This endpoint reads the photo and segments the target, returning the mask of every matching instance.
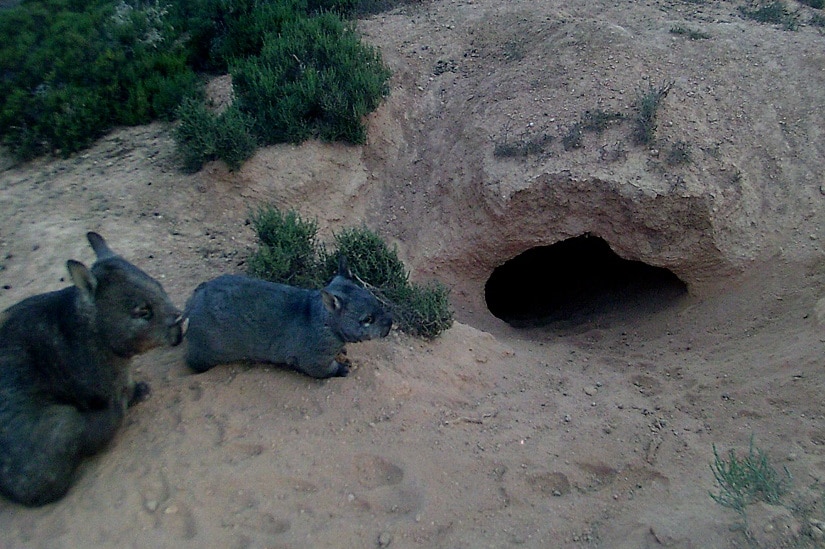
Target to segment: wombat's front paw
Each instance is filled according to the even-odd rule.
[[[151,388],[149,384],[145,382],[136,382],[132,388],[132,391],[127,403],[128,406],[130,407],[134,405],[147,399],[151,393]]]
[[[335,367],[330,377],[346,377],[350,371],[350,367],[348,363],[344,363],[336,361],[333,362]]]

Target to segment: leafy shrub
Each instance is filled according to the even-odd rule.
[[[319,260],[320,246],[317,239],[317,222],[302,219],[294,210],[283,213],[276,208],[260,208],[252,217],[252,223],[259,240],[259,248],[248,260],[249,273],[253,276],[267,280],[306,288],[319,287],[329,279],[322,270],[323,266]]]
[[[138,8],[124,2],[117,4],[108,0],[81,2],[74,0],[33,0],[0,12],[0,63],[4,68],[0,81],[0,138],[18,158],[25,159],[53,151],[67,155],[84,147],[115,125],[144,123],[156,118],[171,118],[182,98],[195,92],[198,82],[193,72],[186,66],[184,49],[173,37],[172,30],[166,22],[164,10],[151,2]]]
[[[200,101],[189,99],[184,101],[178,111],[180,122],[173,133],[186,170],[193,171],[199,170],[205,162],[218,159],[225,161],[230,170],[238,169],[244,161],[253,155],[257,147],[257,142],[251,130],[252,121],[234,105],[219,114],[212,113]]]
[[[759,4],[753,9],[741,6],[739,9],[744,17],[763,23],[779,24],[787,30],[796,30],[798,26],[798,15],[790,11],[782,0],[775,0],[768,3]]]
[[[255,120],[255,131],[263,143],[298,142],[315,137],[323,140],[363,143],[367,137],[362,118],[376,108],[388,91],[389,70],[383,63],[377,50],[361,43],[353,27],[345,23],[334,13],[325,13],[317,16],[297,19],[277,33],[267,35],[260,55],[236,61],[231,69],[236,96],[241,109]]]
[[[825,0],[800,0],[801,3],[813,8],[817,9],[821,9],[825,8]]]
[[[453,315],[449,302],[449,289],[436,281],[420,285],[409,283],[408,274],[394,249],[389,248],[381,238],[366,227],[346,229],[334,236],[335,249],[330,253],[317,241],[317,223],[301,219],[294,211],[283,213],[274,207],[266,207],[253,214],[252,222],[259,239],[259,249],[247,260],[250,275],[272,281],[310,288],[323,286],[337,272],[339,256],[344,256],[351,271],[357,280],[392,311],[397,325],[402,331],[427,339],[433,339],[452,325]]]
[[[449,301],[449,288],[437,281],[431,281],[420,285],[414,283],[394,295],[392,310],[394,319],[400,330],[425,339],[433,339],[453,325],[453,313]]]
[[[408,274],[399,258],[395,249],[390,249],[380,237],[366,227],[348,228],[334,235],[335,253],[328,254],[325,259],[326,269],[330,276],[335,273],[338,263],[338,256],[346,257],[349,268],[354,273],[364,282],[374,287],[379,288],[386,292],[393,292],[405,288],[408,284]]]

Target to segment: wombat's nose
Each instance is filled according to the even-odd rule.
[[[178,314],[174,319],[172,325],[169,330],[170,342],[173,347],[181,343],[184,335],[188,326],[188,318],[184,318],[182,314]]]

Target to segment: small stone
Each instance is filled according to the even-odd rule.
[[[378,538],[378,546],[381,548],[389,547],[392,542],[392,535],[385,531],[380,534]]]
[[[158,501],[153,499],[152,499],[145,501],[145,507],[148,511],[153,513],[157,510],[158,506]]]

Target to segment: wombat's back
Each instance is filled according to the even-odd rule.
[[[238,275],[224,275],[198,286],[187,304],[185,314],[189,322],[187,333],[187,364],[196,371],[204,371],[218,364],[244,360],[289,363],[294,350],[291,341],[304,338],[313,331],[313,296],[317,291],[303,289]]]

